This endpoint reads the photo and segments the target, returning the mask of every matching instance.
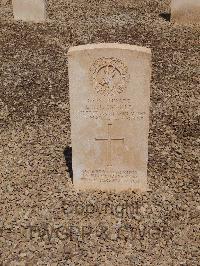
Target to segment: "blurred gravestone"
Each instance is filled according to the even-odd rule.
[[[200,22],[200,0],[172,0],[171,5],[171,15],[172,21],[182,24],[199,24]]]
[[[12,0],[14,17],[15,20],[29,21],[36,22],[41,22],[45,20],[46,18],[46,1],[44,0]]]
[[[73,47],[68,51],[69,71],[70,99],[70,106],[72,130],[72,152],[73,178],[75,187],[82,189],[121,190],[136,190],[143,191],[147,190],[148,133],[149,129],[150,75],[151,77],[151,51],[147,48],[135,46],[119,44],[93,44]]]

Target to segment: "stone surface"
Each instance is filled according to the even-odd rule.
[[[183,24],[199,24],[200,22],[200,0],[172,0],[171,5],[171,11],[172,21]]]
[[[79,188],[110,190],[123,190],[134,189],[143,191],[147,190],[147,172],[148,148],[150,84],[151,68],[151,53],[150,49],[142,47],[120,44],[94,44],[90,45],[84,45],[70,48],[68,53],[69,65],[70,105],[71,114],[72,132],[73,170],[75,186]]]
[[[30,21],[37,22],[41,22],[45,20],[46,16],[46,1],[44,0],[12,0],[13,8],[14,19],[17,20]]]

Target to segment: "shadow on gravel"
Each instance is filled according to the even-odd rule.
[[[171,16],[171,14],[169,13],[161,13],[159,16],[169,22],[170,22]]]
[[[72,147],[68,146],[64,149],[64,153],[63,151],[65,159],[67,168],[67,172],[68,172],[70,177],[72,181],[73,184],[73,176],[72,161]]]

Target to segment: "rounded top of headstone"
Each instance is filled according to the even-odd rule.
[[[86,50],[99,49],[113,49],[130,50],[145,53],[151,54],[151,49],[149,48],[144,47],[140,46],[127,44],[113,43],[100,43],[96,44],[92,44],[82,45],[71,47],[69,48],[68,53],[68,54],[74,52]]]

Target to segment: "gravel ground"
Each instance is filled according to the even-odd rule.
[[[12,17],[11,0],[0,6],[0,56],[1,60],[0,75],[0,196],[0,265],[53,265],[116,266],[121,265],[198,266],[200,259],[200,223],[199,214],[200,210],[199,169],[199,138],[200,127],[198,59],[200,53],[198,43],[200,30],[198,26],[181,26],[169,22],[169,1],[151,0],[72,0],[49,0],[48,5],[48,20],[43,24],[24,23],[13,21]],[[75,191],[69,174],[71,167],[68,74],[66,53],[69,47],[75,45],[100,42],[117,42],[145,46],[152,49],[153,61],[153,69],[151,89],[151,122],[150,126],[148,178],[151,191],[141,195],[131,192],[116,194],[99,192],[89,193]]]

